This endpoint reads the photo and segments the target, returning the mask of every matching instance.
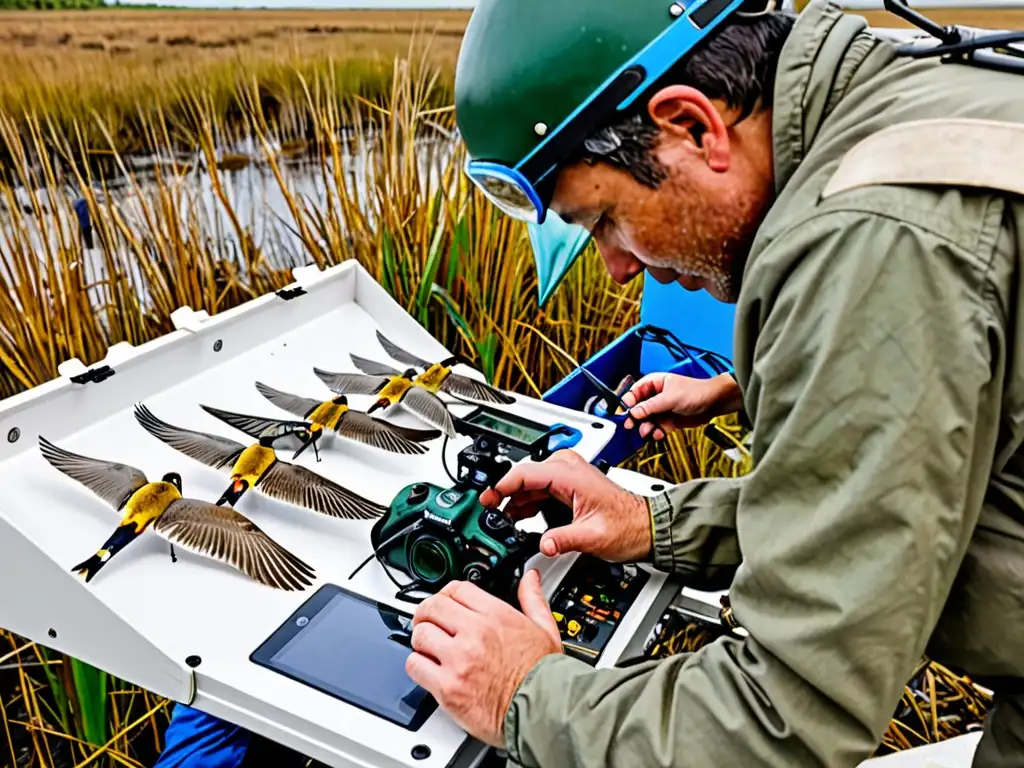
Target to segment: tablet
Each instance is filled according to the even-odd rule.
[[[250,656],[251,661],[412,731],[417,730],[436,709],[436,700],[412,681],[405,671],[406,660],[411,652],[408,642],[412,616],[335,585],[328,584],[321,587]]]

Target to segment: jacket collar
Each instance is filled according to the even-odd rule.
[[[775,77],[772,122],[775,186],[776,195],[781,193],[808,152],[823,121],[842,97],[855,74],[858,66],[879,41],[869,32],[865,18],[846,14],[841,7],[830,0],[813,0],[799,16],[781,52]]]

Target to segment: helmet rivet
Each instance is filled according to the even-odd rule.
[[[535,124],[534,129],[535,133],[539,136],[545,136],[548,130],[548,126],[543,122],[539,122]]]
[[[673,3],[669,9],[670,15],[677,18],[683,14],[684,10],[683,6],[678,3]]]

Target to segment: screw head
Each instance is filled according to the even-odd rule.
[[[545,136],[548,131],[548,127],[544,122],[539,122],[535,124],[534,129],[535,133],[539,136]]]
[[[8,442],[12,444],[18,441],[20,437],[21,433],[19,428],[16,427],[11,429],[8,433],[7,438]]]
[[[414,746],[411,751],[412,757],[417,760],[422,760],[428,758],[431,754],[431,749],[426,745],[420,744]]]
[[[57,636],[57,631],[52,628],[51,627],[48,631],[48,635],[51,639],[55,639]]]
[[[219,339],[214,342],[213,349],[216,352],[220,352],[223,347],[223,341]]]
[[[186,658],[186,663],[189,667],[193,668],[198,667],[201,663],[201,657],[197,655],[191,655]]]
[[[683,14],[684,10],[683,6],[678,3],[672,3],[669,9],[670,15],[675,18],[679,17]]]
[[[665,488],[664,484],[656,483],[651,486],[652,491],[658,492],[663,491]]]

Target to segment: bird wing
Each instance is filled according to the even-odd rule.
[[[331,373],[314,367],[314,373],[333,391],[339,394],[370,395],[377,394],[388,382],[387,378],[359,374],[341,373]]]
[[[371,519],[379,517],[388,512],[385,507],[378,505],[318,474],[299,465],[278,461],[266,473],[257,484],[258,488],[271,497],[333,517],[347,519]]]
[[[367,359],[350,353],[350,357],[354,365],[365,374],[373,376],[384,376],[388,377],[399,376],[402,372],[388,365]]]
[[[490,385],[462,375],[451,373],[444,381],[440,389],[445,392],[470,399],[499,404],[510,404],[515,402],[513,398]]]
[[[227,465],[245,449],[244,445],[229,439],[196,431],[187,430],[170,425],[154,416],[145,405],[138,404],[135,410],[136,419],[151,434],[180,452],[213,468],[220,469]]]
[[[260,382],[256,382],[255,386],[260,393],[274,405],[301,418],[305,417],[320,405],[320,401],[312,398],[304,398],[286,393],[265,385]]]
[[[40,436],[39,441],[41,454],[51,465],[66,475],[84,485],[116,510],[120,509],[132,493],[147,484],[147,478],[141,470],[129,465],[91,458],[73,453],[57,446]]]
[[[153,530],[173,543],[200,555],[225,563],[266,585],[287,591],[302,590],[311,584],[315,576],[312,568],[275,541],[250,520],[230,507],[217,506],[204,501],[186,498],[173,501],[153,525]]]
[[[430,367],[431,363],[416,356],[398,346],[389,340],[378,330],[376,333],[378,339],[382,346],[390,357],[406,365],[426,369]]]
[[[425,421],[441,430],[450,438],[454,438],[456,434],[452,417],[444,403],[432,393],[419,385],[413,385],[407,392],[400,402],[412,412]]]
[[[273,429],[280,433],[292,428],[297,429],[307,428],[311,426],[308,422],[270,419],[234,413],[203,405],[199,405],[202,409],[233,427],[258,440],[267,430]]]
[[[391,428],[390,424],[362,412],[349,409],[344,414],[337,428],[337,432],[346,437],[377,448],[405,455],[415,454],[419,455],[427,452],[427,448],[403,436]]]
[[[403,426],[375,417],[371,417],[376,421],[384,425],[389,429],[407,439],[416,442],[427,442],[439,438],[442,434],[440,430],[434,429],[416,429]]]

